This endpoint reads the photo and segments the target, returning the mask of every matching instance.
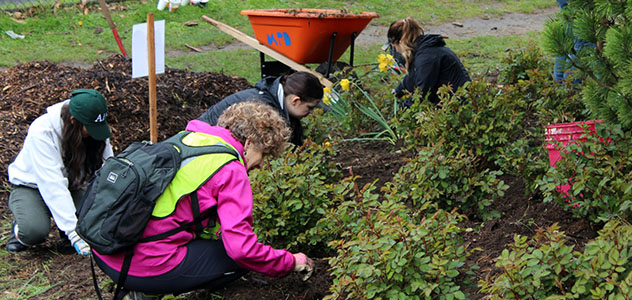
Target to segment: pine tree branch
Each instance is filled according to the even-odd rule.
[[[614,91],[614,87],[608,85],[600,80],[599,79],[592,71],[587,68],[582,67],[581,65],[577,63],[575,59],[572,58],[570,54],[565,54],[564,57],[570,62],[572,66],[586,74],[592,79],[600,86],[607,89],[612,90]]]

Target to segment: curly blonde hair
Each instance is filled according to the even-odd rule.
[[[229,130],[233,136],[243,144],[248,140],[258,149],[267,155],[278,156],[283,152],[291,132],[286,123],[277,110],[267,104],[257,101],[248,101],[234,104],[227,108],[218,119],[217,126],[223,127]]]

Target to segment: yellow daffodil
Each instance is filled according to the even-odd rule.
[[[329,106],[331,104],[330,95],[329,93],[324,93],[323,96],[323,102],[324,104]]]
[[[348,91],[350,88],[350,81],[347,79],[342,79],[340,82],[340,87],[343,89],[341,90]]]
[[[379,54],[377,60],[379,64],[379,70],[382,72],[386,72],[388,69],[388,67],[393,66],[394,62],[394,59],[392,55],[388,54]]]
[[[379,63],[379,68],[380,72],[386,72],[388,69],[388,64],[384,63]]]
[[[381,64],[382,63],[386,60],[386,55],[384,54],[379,54],[378,57],[377,61]]]

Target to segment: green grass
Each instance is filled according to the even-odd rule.
[[[473,78],[484,73],[488,70],[490,71],[501,64],[501,60],[509,49],[515,49],[527,46],[528,43],[539,43],[540,35],[536,32],[532,32],[524,36],[506,36],[500,37],[486,36],[476,37],[468,39],[458,40],[447,39],[447,46],[456,52]]]
[[[131,52],[131,29],[134,24],[146,22],[147,14],[154,13],[154,20],[166,20],[166,51],[178,50],[191,52],[184,44],[196,47],[207,45],[224,45],[234,39],[202,20],[200,16],[205,15],[234,27],[243,32],[252,36],[252,29],[246,16],[239,13],[244,9],[275,8],[344,8],[354,12],[371,11],[379,13],[381,17],[371,21],[385,25],[396,19],[406,17],[408,12],[416,12],[409,15],[424,24],[437,24],[459,19],[484,15],[493,17],[508,12],[527,12],[554,6],[554,2],[546,0],[510,1],[485,1],[429,0],[413,1],[399,0],[391,1],[375,0],[352,2],[328,0],[285,1],[261,0],[246,0],[242,1],[222,0],[209,1],[207,7],[183,6],[174,13],[155,10],[156,1],[141,0],[116,3],[111,4],[111,13],[127,53]],[[8,67],[24,61],[47,60],[53,62],[71,62],[88,65],[119,51],[109,27],[98,6],[90,6],[86,15],[75,6],[70,5],[54,10],[50,7],[41,7],[36,9],[24,19],[17,19],[8,13],[0,13],[0,28],[25,35],[25,39],[11,39],[5,33],[0,36],[0,66]],[[235,50],[232,55],[223,50],[184,57],[167,57],[166,64],[171,67],[195,66],[196,71],[217,71],[222,70],[251,79],[251,68],[243,63],[247,58],[249,62],[259,61],[255,51]],[[356,57],[367,56],[361,51],[374,51],[377,47],[357,50]],[[186,26],[182,24],[188,21],[197,21],[199,26]],[[258,66],[257,62],[249,64]]]
[[[476,37],[462,40],[448,39],[447,46],[457,53],[472,77],[483,74],[488,70],[493,71],[495,67],[500,66],[500,60],[509,48],[517,48],[526,46],[530,42],[539,43],[539,36],[536,32],[523,36],[505,36],[501,37],[487,36]],[[253,83],[260,79],[259,52],[251,48],[246,48],[229,51],[217,51],[167,58],[167,65],[172,68],[187,69],[196,72],[209,71],[234,75],[246,78],[249,82]],[[354,56],[354,65],[377,63],[377,54],[382,53],[380,49],[381,45],[357,47]],[[339,60],[349,62],[349,50]],[[316,64],[308,66],[315,68]],[[272,60],[267,56],[265,59]]]

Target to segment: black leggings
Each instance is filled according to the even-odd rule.
[[[248,270],[241,268],[226,254],[225,249],[221,240],[194,240],[187,245],[187,254],[185,258],[176,268],[162,275],[150,277],[139,277],[128,275],[123,286],[126,290],[137,291],[154,294],[182,293],[197,289],[208,289],[215,290],[220,288],[246,274]],[[94,255],[97,265],[115,282],[117,283],[120,272],[108,266],[100,259]]]

